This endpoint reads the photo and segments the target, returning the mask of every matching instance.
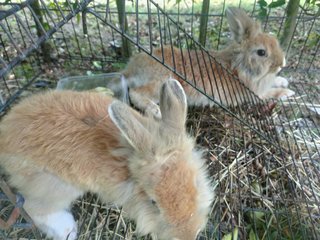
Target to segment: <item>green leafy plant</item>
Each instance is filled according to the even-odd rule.
[[[264,19],[267,15],[268,9],[271,9],[280,7],[286,4],[286,0],[280,0],[272,1],[272,2],[268,4],[265,0],[258,0],[258,2],[257,2],[260,8],[259,10],[259,14],[258,14],[261,19]],[[314,0],[309,0],[312,1]]]

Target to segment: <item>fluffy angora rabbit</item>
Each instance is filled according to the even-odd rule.
[[[232,41],[225,49],[218,51],[208,51],[223,67],[213,61],[213,59],[209,59],[208,55],[200,50],[182,50],[168,46],[161,48],[154,49],[153,54],[166,64],[180,74],[185,75],[188,80],[220,103],[227,106],[235,106],[247,101],[252,101],[252,97],[245,88],[244,85],[256,94],[260,99],[276,98],[276,99],[289,97],[295,93],[288,89],[288,81],[284,78],[276,75],[285,64],[285,57],[277,39],[273,36],[262,31],[260,24],[249,17],[242,9],[236,8],[227,8],[226,15],[232,35]],[[138,108],[142,110],[149,108],[154,108],[153,111],[156,116],[161,117],[154,103],[158,103],[160,98],[160,88],[166,78],[173,75],[182,85],[186,93],[188,100],[188,105],[213,105],[214,102],[185,82],[178,75],[174,75],[171,71],[163,65],[144,53],[140,53],[133,56],[129,61],[122,73],[127,82],[130,89],[129,95],[132,103]],[[122,91],[122,87],[118,80],[110,81],[109,87],[119,95]],[[241,84],[233,77],[227,74],[225,69],[227,69],[240,79]]]
[[[15,188],[25,197],[25,208],[40,229],[55,240],[73,239],[77,238],[77,224],[69,211],[71,203],[85,192],[90,191],[96,193],[106,202],[112,202],[123,207],[128,216],[136,221],[138,231],[143,234],[151,233],[162,239],[194,240],[206,223],[214,195],[208,179],[206,167],[200,151],[195,149],[194,139],[186,133],[185,124],[187,112],[187,103],[186,96],[179,82],[175,80],[168,80],[160,87],[160,103],[161,119],[155,119],[153,115],[142,115],[125,104],[110,97],[91,92],[53,91],[32,96],[13,107],[0,124],[0,164],[8,174],[10,185]]]

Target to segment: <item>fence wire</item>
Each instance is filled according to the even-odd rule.
[[[218,25],[218,30],[208,27],[205,47],[197,42],[200,15],[193,0],[185,11],[180,0],[173,12],[164,1],[159,3],[151,0],[127,2],[123,16],[128,22],[128,29],[119,23],[118,12],[114,1],[60,1],[28,0],[24,2],[0,4],[0,111],[2,116],[19,97],[33,93],[33,84],[43,78],[48,66],[56,65],[69,74],[76,67],[85,71],[101,72],[114,69],[116,64],[123,64],[122,43],[127,40],[135,52],[142,51],[171,71],[174,76],[180,78],[203,94],[210,107],[193,107],[189,109],[187,128],[196,137],[199,144],[207,149],[206,156],[217,197],[213,204],[211,216],[205,230],[200,234],[199,239],[220,239],[236,233],[238,239],[320,239],[320,121],[319,57],[319,17],[309,15],[301,5],[294,34],[289,44],[287,54],[287,67],[280,73],[289,78],[293,78],[289,86],[297,93],[290,99],[262,101],[230,72],[215,59],[210,50],[225,48],[229,36],[224,15],[227,5],[224,0],[219,9],[209,15],[210,23]],[[89,194],[74,204],[73,212],[78,222],[80,239],[136,239],[134,223],[129,222],[118,208],[101,204],[95,195]],[[274,32],[279,36],[284,29],[285,14],[270,9],[263,24],[264,31]],[[1,233],[5,238],[16,237],[35,239],[33,233],[17,227]],[[258,3],[254,2],[250,12],[252,17],[257,17]],[[189,63],[190,69],[179,68],[176,63],[180,60]],[[170,47],[172,59],[165,59],[164,54],[165,45]],[[216,79],[225,79],[233,83],[220,86]],[[0,201],[0,210],[11,208]],[[227,104],[220,104],[223,99]]]

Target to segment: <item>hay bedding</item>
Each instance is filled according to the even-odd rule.
[[[213,205],[212,215],[209,224],[203,234],[204,239],[214,239],[232,234],[236,231],[240,239],[246,239],[255,236],[261,239],[279,237],[288,238],[293,235],[300,239],[307,234],[314,227],[320,235],[320,212],[318,204],[320,200],[320,185],[319,181],[320,157],[320,120],[318,110],[320,106],[318,98],[319,94],[319,88],[299,82],[290,86],[298,93],[295,97],[279,103],[270,102],[264,105],[248,106],[231,110],[244,120],[241,122],[221,109],[215,108],[189,108],[187,127],[190,133],[196,137],[198,145],[205,149],[205,155],[217,197]],[[81,231],[79,239],[127,239],[131,239],[134,233],[134,223],[128,222],[119,214],[120,210],[116,208],[110,211],[109,206],[101,205],[96,197],[88,194],[84,198],[77,200],[73,208],[74,215],[78,221],[78,226]],[[3,237],[9,238],[32,236],[27,230],[13,229],[4,233]],[[13,207],[0,200],[1,208],[0,216],[6,219]],[[249,122],[258,127],[267,138],[262,137],[247,126],[243,122]],[[36,87],[33,83],[23,95],[28,95],[43,89],[43,87]],[[51,79],[55,77],[46,72],[42,79]],[[262,109],[257,113],[256,108]]]
[[[248,239],[252,232],[261,239],[273,237],[291,238],[290,236],[304,236],[312,224],[319,232],[319,207],[317,203],[319,199],[319,165],[311,164],[313,160],[319,162],[318,150],[309,145],[305,145],[303,141],[297,142],[295,132],[291,132],[286,125],[278,124],[277,121],[284,121],[285,117],[279,118],[278,114],[283,110],[280,106],[276,106],[271,116],[275,125],[265,127],[278,141],[279,147],[262,138],[238,121],[219,110],[197,110],[189,114],[189,126],[196,136],[201,145],[208,148],[207,154],[208,164],[212,178],[215,182],[218,197],[214,205],[215,209],[213,216],[218,215],[213,221],[215,228],[219,226],[222,236],[229,233],[234,227],[239,227],[239,239]],[[316,159],[308,159],[308,149]],[[319,142],[319,138],[314,141]],[[300,228],[305,225],[305,229]]]
[[[317,102],[306,104],[307,99],[303,99],[304,95],[300,93],[300,97],[280,103],[275,103],[259,106],[265,114],[258,114],[250,107],[235,110],[249,122],[256,121],[271,140],[263,138],[241,122],[217,108],[189,108],[187,127],[189,132],[196,137],[198,144],[204,149],[213,185],[218,196],[214,202],[210,221],[202,235],[203,239],[214,239],[233,234],[237,234],[239,239],[277,239],[282,238],[286,239],[293,235],[298,239],[309,235],[313,227],[320,234],[320,210],[317,204],[320,200],[319,167],[319,149],[320,141],[319,126],[316,121],[319,117],[316,112],[310,110],[309,106],[318,104]],[[128,221],[120,214],[121,210],[113,206],[101,205],[97,197],[90,194],[76,201],[72,211],[77,220],[80,231],[79,239],[135,239],[134,223]],[[29,236],[33,238],[31,233],[20,229],[13,229],[2,234],[5,238],[24,237]],[[2,205],[0,215],[6,217],[10,212],[11,205]]]

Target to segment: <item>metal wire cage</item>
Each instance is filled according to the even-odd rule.
[[[240,81],[211,56],[209,49],[223,49],[227,43],[230,35],[226,25],[224,11],[228,4],[224,1],[220,3],[211,3],[206,41],[202,45],[197,41],[201,15],[196,1],[173,3],[169,1],[123,1],[125,9],[117,8],[116,1],[96,0],[60,1],[28,0],[24,1],[8,1],[0,4],[0,111],[3,116],[16,100],[45,88],[54,88],[57,79],[64,75],[91,74],[118,70],[124,66],[129,47],[133,51],[143,51],[172,71],[177,76],[183,79],[215,103],[215,107],[189,108],[187,128],[197,138],[198,144],[206,149],[206,156],[214,188],[217,194],[206,229],[199,235],[199,239],[320,239],[320,132],[319,123],[320,105],[319,72],[320,20],[316,9],[307,10],[308,5],[300,6],[293,35],[286,48],[288,64],[280,74],[291,80],[290,86],[297,94],[285,100],[263,101],[243,85],[240,90],[226,84],[218,96],[213,96],[213,91],[216,87],[216,76]],[[129,222],[119,208],[100,203],[96,196],[89,194],[75,202],[73,210],[79,229],[79,239],[136,239],[134,223]],[[175,65],[165,61],[164,57],[155,56],[154,49],[165,45],[176,46],[188,61],[205,64],[205,70],[192,68],[192,72],[200,72],[201,82],[186,77],[185,70],[177,69]],[[0,233],[5,238],[37,238],[37,232],[29,226],[27,214],[23,214],[15,223]],[[283,32],[286,16],[283,9],[269,9],[262,23],[264,30],[279,35]],[[14,197],[6,192],[0,199],[0,218],[7,221],[11,211],[16,203]],[[225,91],[242,91],[241,97],[234,99],[227,107],[216,100],[222,98]],[[259,5],[239,2],[254,18],[258,17]],[[212,76],[210,88],[205,88],[202,81],[208,75]],[[195,58],[190,55],[191,50],[198,50]],[[246,99],[246,104],[233,104]],[[213,66],[220,71],[213,72]],[[195,68],[201,64],[194,64]],[[12,204],[8,204],[7,197]]]

